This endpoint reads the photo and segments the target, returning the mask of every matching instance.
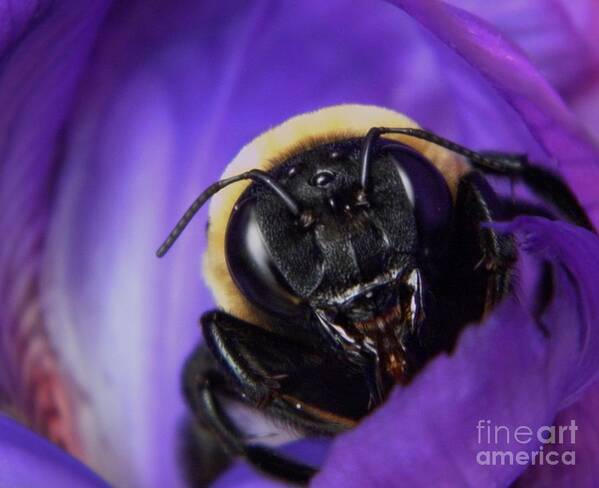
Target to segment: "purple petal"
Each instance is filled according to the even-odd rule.
[[[599,384],[595,383],[578,402],[561,412],[555,421],[555,425],[568,425],[573,419],[579,428],[574,443],[566,436],[567,443],[555,445],[555,450],[560,453],[575,450],[575,467],[563,464],[536,466],[528,469],[518,482],[518,487],[576,486],[586,487],[597,486],[599,482],[599,472],[597,468],[597,459],[599,455],[599,418],[596,414],[599,410]]]
[[[229,470],[214,483],[210,488],[281,488],[290,487],[286,483],[265,477],[265,475],[258,472],[255,469],[244,463],[239,463]]]
[[[289,116],[318,107],[346,101],[381,104],[404,111],[434,129],[480,146],[524,150],[541,157],[545,154],[511,106],[474,69],[390,4],[366,2],[304,2],[286,5],[190,2],[135,2],[114,6],[101,30],[88,66],[88,53],[107,5],[55,2],[31,24],[21,21],[32,11],[24,4],[10,28],[0,33],[15,46],[0,78],[1,134],[15,134],[0,145],[8,173],[0,180],[3,209],[0,226],[6,238],[0,262],[1,283],[15,283],[17,275],[24,285],[11,286],[11,298],[1,319],[2,348],[13,347],[15,335],[29,337],[18,290],[37,290],[23,302],[39,308],[39,268],[47,227],[47,209],[53,209],[48,247],[44,254],[42,299],[48,327],[41,327],[42,317],[34,320],[39,349],[56,351],[63,377],[50,384],[75,385],[78,406],[75,425],[82,436],[83,449],[105,476],[120,485],[176,486],[182,482],[176,458],[177,426],[184,412],[179,395],[178,378],[183,358],[197,340],[196,316],[211,306],[207,291],[199,286],[199,255],[203,245],[190,230],[164,262],[155,261],[152,251],[189,202],[216,177],[240,147],[262,131]],[[2,378],[10,395],[21,387],[21,368],[15,359]],[[66,125],[62,147],[58,145],[58,132]],[[85,83],[76,86],[85,64]],[[574,164],[587,159],[577,154]],[[44,336],[49,331],[52,349]]]
[[[588,384],[596,378],[599,364],[598,341],[599,296],[593,281],[599,271],[599,241],[595,235],[570,225],[533,218],[520,218],[509,228],[515,231],[530,269],[536,269],[544,259],[553,264],[556,280],[555,294],[552,303],[541,319],[550,332],[546,338],[529,311],[528,299],[532,296],[537,278],[528,272],[520,277],[519,299],[511,296],[480,326],[465,331],[454,354],[437,358],[408,388],[396,388],[385,405],[368,418],[357,428],[336,441],[320,476],[315,479],[314,486],[386,486],[400,480],[409,486],[507,486],[519,476],[527,466],[484,466],[477,463],[477,453],[486,447],[478,441],[477,428],[479,421],[491,420],[492,424],[506,426],[512,432],[521,424],[535,431],[542,426],[551,425],[558,410],[572,402]],[[506,442],[502,437],[491,449],[514,451],[524,450],[522,445]],[[531,452],[539,447],[539,442],[533,440],[525,449]]]
[[[499,31],[521,47],[574,111],[579,121],[583,121],[589,131],[599,138],[599,127],[596,108],[599,102],[599,44],[596,40],[596,31],[599,26],[599,4],[594,0],[580,0],[575,2],[564,0],[507,0],[491,4],[474,0],[451,0],[450,3],[477,15],[494,25]]]
[[[523,53],[481,20],[461,10],[434,0],[389,0],[410,14],[454,50],[482,74],[501,96],[510,104],[551,159],[547,164],[557,164],[562,174],[575,190],[582,204],[586,206],[595,222],[599,222],[599,211],[595,183],[599,177],[599,152],[588,136],[577,123],[573,116],[550,85],[532,65]]]
[[[82,464],[57,447],[18,424],[9,418],[0,414],[0,487],[61,487],[74,486],[82,488],[108,488],[107,484]]]
[[[235,466],[220,477],[212,486],[212,488],[279,488],[289,486],[289,485],[280,481],[269,478],[244,462],[238,462]],[[321,464],[330,444],[329,440],[319,439],[312,439],[291,443],[281,448],[281,452],[293,459],[299,460],[313,466],[317,466]]]
[[[39,294],[40,270],[53,188],[52,171],[57,165],[56,153],[60,144],[60,134],[74,99],[74,88],[79,80],[105,8],[102,2],[59,1],[0,1],[0,55],[2,60],[0,74],[0,155],[1,162],[0,185],[0,233],[3,237],[0,252],[0,406],[17,410],[27,417],[33,426],[72,451],[81,455],[78,434],[71,424],[73,392],[61,374],[61,365],[48,341]]]

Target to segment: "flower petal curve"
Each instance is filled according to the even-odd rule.
[[[108,488],[108,485],[89,469],[56,446],[23,427],[4,415],[0,414],[0,487],[9,487],[34,488],[42,486],[50,488],[72,486],[84,488]]]
[[[563,0],[507,0],[493,4],[471,0],[451,0],[449,3],[481,17],[490,23],[524,50],[541,72],[551,83],[590,132],[599,140],[599,127],[596,108],[599,101],[599,45],[596,41],[596,30],[599,25],[599,4],[593,0],[582,0],[574,2]]]
[[[477,69],[513,108],[552,160],[539,162],[557,167],[576,192],[581,202],[588,210],[592,220],[597,224],[599,220],[599,210],[595,187],[595,183],[599,177],[599,149],[581,127],[555,91],[530,62],[521,50],[500,35],[498,31],[477,17],[465,11],[436,0],[388,0],[411,15]]]
[[[596,462],[599,455],[599,421],[597,415],[599,407],[599,384],[595,383],[583,396],[579,401],[559,413],[554,425],[567,425],[573,420],[579,428],[573,443],[568,437],[566,443],[555,446],[555,450],[560,454],[566,451],[575,451],[575,467],[561,463],[551,466],[547,464],[530,467],[517,482],[516,487],[526,487],[541,488],[549,486],[575,486],[588,487],[597,486],[599,482],[599,473]]]
[[[107,1],[88,2],[68,1],[60,2],[23,0],[19,2],[0,1],[0,170],[0,232],[3,236],[0,251],[0,408],[17,411],[36,429],[81,456],[79,434],[71,423],[73,392],[62,374],[62,367],[49,341],[39,294],[41,262],[53,189],[53,170],[57,165],[56,153],[60,145],[60,135],[75,97],[74,88],[79,80],[106,8]]]
[[[289,485],[279,480],[267,477],[245,462],[241,460],[230,469],[217,479],[211,488],[282,488]],[[281,453],[288,456],[292,459],[299,460],[310,465],[315,466],[322,464],[322,460],[326,453],[329,447],[330,439],[303,439],[303,440],[286,445],[281,448]]]

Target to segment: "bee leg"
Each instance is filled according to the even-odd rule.
[[[257,443],[263,437],[245,433],[246,425],[236,425],[228,411],[231,400],[246,405],[275,422],[273,428],[278,431],[277,423],[284,426],[284,431],[299,435],[333,435],[354,426],[357,418],[366,412],[366,386],[361,384],[361,371],[350,371],[351,365],[324,355],[318,344],[311,346],[288,334],[283,336],[220,311],[205,313],[201,320],[205,345],[190,358],[185,369],[184,382],[187,400],[198,421],[207,427],[232,456],[243,456],[260,471],[290,482],[306,484],[316,471],[313,467],[287,458],[273,450]],[[210,354],[211,364],[202,361],[202,355]],[[326,371],[321,371],[326,363]]]
[[[474,171],[463,176],[459,183],[456,201],[456,224],[458,238],[463,239],[457,249],[468,249],[467,258],[471,261],[465,266],[466,272],[478,277],[478,287],[487,282],[487,303],[484,308],[489,308],[498,302],[509,290],[512,269],[516,259],[516,252],[514,244],[511,238],[497,232],[492,228],[485,225],[497,220],[503,218],[503,209],[500,201],[486,180],[480,173]]]
[[[479,232],[477,247],[480,251],[470,249],[470,256],[474,252],[482,252],[484,257],[483,263],[487,263],[492,256],[491,264],[484,267],[475,265],[471,277],[458,276],[455,283],[470,284],[475,283],[475,286],[483,286],[487,283],[487,295],[484,309],[491,307],[510,291],[513,274],[512,270],[516,260],[516,250],[513,240],[510,236],[496,233],[492,228],[481,226],[487,222],[491,222],[496,219],[513,216],[515,212],[521,213],[522,208],[528,209],[528,213],[545,216],[542,210],[535,207],[529,207],[520,202],[513,202],[513,209],[508,206],[506,215],[506,201],[495,196],[485,179],[473,172],[463,177],[459,184],[456,205],[458,235],[467,237],[458,246],[459,250],[467,249],[468,242],[477,242],[471,238],[474,232]],[[553,297],[554,288],[552,267],[546,261],[542,266],[533,313],[541,332],[545,335],[549,335],[549,329],[543,321],[543,316]],[[456,269],[472,269],[472,261],[468,263],[460,263]],[[467,292],[471,296],[480,296],[480,294]]]
[[[437,264],[438,273],[434,289],[431,294],[434,300],[433,305],[429,309],[429,319],[442,325],[429,332],[424,340],[431,345],[429,349],[451,351],[464,324],[480,322],[484,315],[509,292],[512,283],[511,276],[516,251],[510,236],[499,234],[494,228],[487,225],[500,217],[501,204],[484,176],[477,171],[470,171],[459,180],[455,204],[453,233],[447,255]]]
[[[182,425],[179,449],[179,458],[182,463],[183,470],[189,485],[197,488],[209,486],[232,462],[232,456],[224,447],[205,417],[203,409],[198,409],[197,385],[201,383],[206,372],[218,369],[218,365],[212,355],[205,346],[199,346],[192,354],[187,361],[183,370],[182,383],[182,390],[193,415],[186,419]]]
[[[257,445],[249,445],[242,434],[229,418],[222,406],[219,397],[223,396],[234,397],[238,395],[226,375],[219,370],[217,364],[209,365],[203,358],[208,351],[201,346],[190,358],[186,365],[183,379],[185,395],[190,406],[200,424],[205,426],[220,443],[231,457],[242,456],[256,468],[267,474],[295,484],[307,484],[316,471],[313,467],[288,459],[265,447]]]
[[[550,170],[530,163],[526,155],[486,151],[479,154],[494,161],[500,165],[503,164],[505,168],[505,175],[521,181],[543,200],[551,205],[561,214],[573,223],[589,230],[594,230],[592,223],[573,192],[557,174]],[[477,166],[481,171],[485,170]]]
[[[225,313],[217,311],[212,311],[202,315],[201,322],[205,343],[230,378],[234,379],[241,389],[243,397],[255,406],[261,408],[268,405],[280,389],[280,382],[282,372],[271,373],[266,370],[251,348],[251,343],[259,340],[260,335],[266,336],[270,335],[267,331],[251,324],[246,323]]]
[[[524,201],[520,199],[516,199],[508,197],[502,197],[500,199],[502,207],[502,214],[505,219],[513,219],[522,215],[543,217],[549,219],[554,219],[555,215],[545,206]]]
[[[364,382],[361,369],[352,370],[352,365],[333,355],[324,354],[319,344],[311,345],[304,343],[287,330],[286,335],[279,334],[242,320],[221,311],[212,311],[205,314],[201,320],[205,343],[217,362],[220,371],[226,375],[237,396],[245,403],[274,417],[281,419],[303,433],[331,435],[355,426],[355,420],[366,413],[367,386]],[[348,390],[353,394],[347,399]]]
[[[213,434],[213,430],[201,423],[190,415],[184,419],[178,433],[177,457],[188,486],[198,488],[210,486],[218,476],[226,470],[233,460],[231,456],[225,449],[219,439]]]

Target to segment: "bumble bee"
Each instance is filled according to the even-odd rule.
[[[535,208],[497,195],[485,176],[506,177],[524,184],[558,215],[591,230],[591,223],[571,191],[554,172],[529,164],[525,156],[476,152],[420,128],[413,120],[393,111],[373,106],[340,105],[297,116],[263,134],[244,147],[224,172],[223,179],[209,186],[189,208],[156,254],[163,256],[202,205],[211,198],[204,274],[218,307],[200,318],[204,341],[187,362],[183,376],[184,388],[191,411],[201,425],[206,427],[230,455],[243,456],[260,470],[291,482],[307,483],[316,469],[285,457],[248,434],[247,422],[235,421],[232,404],[255,410],[303,435],[333,435],[348,429],[384,401],[394,384],[407,384],[435,354],[451,351],[463,326],[480,321],[510,290],[517,251],[509,235],[499,234],[488,224]]]

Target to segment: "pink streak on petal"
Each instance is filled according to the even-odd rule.
[[[101,1],[93,5],[76,1],[55,2],[3,1],[0,5],[0,50],[2,62],[0,70],[0,203],[0,232],[2,239],[0,250],[0,405],[22,417],[35,429],[80,457],[86,457],[81,449],[80,434],[73,423],[76,396],[62,363],[48,337],[40,294],[40,271],[53,187],[53,173],[58,165],[56,154],[60,145],[60,132],[72,104],[74,88],[79,80],[105,8]]]

